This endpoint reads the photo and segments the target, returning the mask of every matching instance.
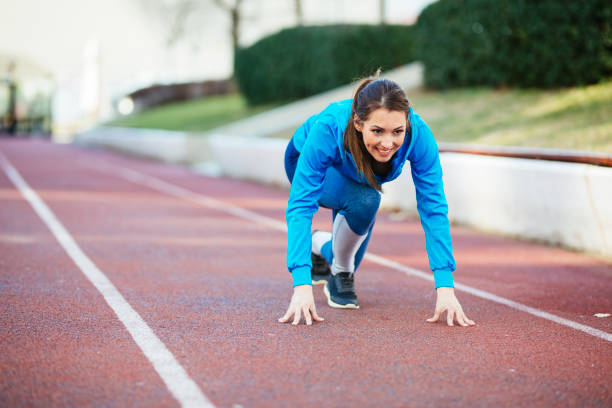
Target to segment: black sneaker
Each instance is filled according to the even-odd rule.
[[[331,272],[329,264],[326,259],[322,256],[311,253],[312,267],[311,272],[312,284],[315,285],[321,284],[325,284],[331,275]]]
[[[330,277],[324,287],[324,292],[328,300],[328,306],[335,308],[347,308],[358,309],[359,307],[354,288],[354,274],[350,272],[341,272],[331,276]]]

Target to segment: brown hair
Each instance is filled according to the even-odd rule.
[[[359,173],[365,177],[371,186],[381,191],[381,187],[375,179],[372,166],[373,158],[369,153],[365,147],[362,133],[357,130],[354,123],[355,113],[361,121],[366,121],[371,113],[376,110],[382,108],[392,111],[404,111],[408,120],[409,109],[410,105],[405,93],[399,85],[393,81],[379,78],[380,72],[379,68],[374,76],[363,79],[360,83],[355,93],[353,100],[351,113],[343,137],[343,142],[345,153],[350,152],[354,159]]]

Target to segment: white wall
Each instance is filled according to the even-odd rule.
[[[607,168],[582,164],[482,156],[453,153],[442,153],[441,158],[444,174],[444,185],[451,219],[483,230],[559,244],[573,248],[612,255],[612,172],[612,168]],[[414,187],[409,173],[405,171],[400,178],[386,187],[385,204],[411,211],[416,211]]]
[[[472,155],[453,153],[442,153],[440,157],[444,175],[444,186],[449,208],[449,219],[487,231],[550,243],[612,256],[612,168],[608,168],[582,164]],[[275,139],[238,138],[230,140],[220,137],[210,140],[214,159],[221,167],[221,172],[232,177],[255,180],[284,186],[288,185],[283,166],[284,151],[287,141]],[[415,190],[408,166],[398,180],[385,184],[382,205],[388,208],[397,208],[416,213]]]
[[[444,175],[445,192],[449,206],[449,216],[452,220],[484,230],[528,239],[532,239],[612,256],[612,169],[590,165],[498,157],[491,157],[453,153],[442,153],[440,157]],[[227,138],[217,137],[210,140],[214,160],[219,164],[222,173],[232,177],[254,180],[284,186],[288,185],[283,166],[283,155],[287,140],[247,138]],[[385,184],[382,205],[388,208],[397,208],[416,213],[415,190],[408,167],[395,182]]]

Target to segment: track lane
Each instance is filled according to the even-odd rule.
[[[30,406],[50,407],[59,406],[176,406],[175,401],[143,355],[97,291],[85,278],[59,245],[54,237],[7,178],[4,172],[0,172],[0,323],[0,405],[9,407]],[[122,368],[121,376],[116,375],[117,366]]]
[[[488,239],[487,235],[471,233],[464,229],[471,236],[460,241],[478,250],[478,254],[467,251],[466,263],[474,270],[484,267],[495,271],[495,261],[501,259],[502,273],[514,277],[514,282],[503,282],[498,276],[494,279],[487,277],[488,283],[493,283],[488,292],[463,283],[456,284],[458,289],[576,329],[612,342],[612,336],[607,329],[612,328],[611,319],[603,320],[594,316],[596,312],[588,314],[590,310],[611,310],[612,300],[609,296],[593,296],[593,288],[597,288],[601,283],[610,285],[611,269],[605,262],[595,262],[587,257],[572,257],[569,251],[555,251],[548,247],[540,245],[527,244],[520,246],[508,239],[493,246],[498,250],[503,247],[504,252],[488,258],[482,257],[480,250],[490,246],[483,238]],[[86,164],[99,170],[176,197],[186,199],[197,204],[221,210],[249,221],[266,225],[279,231],[286,231],[285,225],[280,219],[276,220],[268,215],[262,217],[259,211],[247,210],[225,201],[216,200],[205,194],[197,194],[154,177],[122,167],[110,169],[107,163],[99,162]],[[383,267],[389,267],[410,275],[416,275],[431,280],[431,275],[403,265],[405,260],[393,260],[405,251],[405,243],[392,238],[380,240],[385,243],[384,251],[388,251],[390,243],[400,242],[402,247],[394,246],[387,258],[370,253],[365,258]],[[579,316],[580,323],[571,319],[576,316],[549,305],[559,303],[557,298],[547,304],[548,285],[561,283],[554,292],[562,294],[566,304],[573,304],[577,299],[581,305]],[[500,288],[515,287],[510,296],[517,294],[516,288],[524,289],[520,297],[530,300],[527,304],[494,293]],[[419,238],[423,231],[415,231],[413,227],[412,236],[422,247],[416,252],[422,265],[421,270],[427,270],[424,240]],[[580,287],[582,293],[576,291],[575,275],[566,273],[574,267],[587,275],[590,285],[585,285],[583,280]],[[402,231],[405,235],[408,225],[391,225],[383,219],[383,226],[376,229]],[[541,272],[542,266],[555,273],[544,280],[532,272]],[[523,269],[527,285],[516,285],[517,270]],[[546,257],[532,265],[517,264],[516,259],[537,260],[542,255]],[[590,300],[590,304],[585,307],[581,295]],[[539,309],[543,306],[552,308],[553,313]],[[531,289],[532,298],[523,296]],[[515,259],[507,257],[506,252],[510,252],[510,257],[519,256]],[[515,247],[513,251],[505,251],[510,247]],[[560,310],[562,317],[555,313]],[[586,261],[585,265],[576,263]],[[571,262],[568,269],[567,261]],[[603,331],[596,327],[601,326]]]
[[[610,400],[604,380],[610,365],[600,341],[562,327],[465,295],[461,299],[479,325],[467,335],[464,330],[424,324],[423,319],[430,314],[434,299],[431,284],[365,263],[356,283],[363,309],[353,315],[325,307],[321,292],[316,293],[319,309],[327,322],[311,328],[293,328],[273,323],[273,318],[281,314],[288,300],[288,275],[284,270],[284,236],[201,208],[190,209],[163,199],[158,194],[80,171],[82,176],[88,176],[90,190],[112,185],[113,190],[144,194],[141,204],[130,206],[129,194],[122,194],[124,204],[60,200],[50,204],[76,229],[75,237],[89,236],[87,245],[100,260],[118,268],[112,280],[127,292],[139,311],[186,366],[215,402],[225,407],[238,402],[246,406],[263,406],[273,401],[290,401],[303,405],[347,405],[375,401],[389,405],[461,404],[510,406],[518,401],[542,404],[565,400],[561,405],[584,403],[593,407]],[[269,197],[254,205],[286,202],[286,193],[237,182],[199,178],[180,169],[139,162],[107,154],[89,154],[155,172],[173,182],[199,189],[220,199],[244,203],[252,192]],[[418,258],[417,236],[411,240],[402,235],[403,251],[393,256]],[[574,361],[559,361],[550,350],[550,335],[559,336],[558,354],[572,350]],[[382,238],[389,235],[382,228],[372,241],[381,243],[377,253],[391,245]],[[145,216],[138,208],[143,202],[164,203]],[[105,215],[103,224],[79,213],[85,204],[88,214]],[[465,348],[446,356],[447,361],[440,363],[440,354],[461,344]],[[412,220],[400,223],[410,231],[420,228]],[[377,228],[396,224],[381,217]],[[446,384],[443,378],[460,378],[459,383]],[[120,254],[128,241],[132,255]],[[329,214],[325,214],[316,221],[326,226]],[[303,368],[302,376],[293,376],[294,367]],[[150,235],[154,244],[138,240]],[[134,220],[122,228],[126,216]],[[170,229],[178,221],[181,232]],[[574,372],[580,372],[583,378],[571,378]],[[147,281],[135,283],[131,275]],[[226,188],[217,194],[216,184]],[[274,216],[282,221],[282,212]]]

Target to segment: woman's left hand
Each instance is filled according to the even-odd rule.
[[[475,325],[475,322],[469,319],[464,312],[454,293],[454,288],[450,287],[439,287],[437,290],[437,298],[434,316],[426,320],[432,323],[438,321],[441,314],[445,311],[447,311],[447,324],[453,327],[455,318],[460,325],[466,327]]]

